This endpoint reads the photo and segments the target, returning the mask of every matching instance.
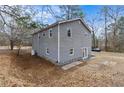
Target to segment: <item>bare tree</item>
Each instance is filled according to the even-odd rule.
[[[118,33],[119,30],[117,29],[119,29],[118,20],[122,14],[123,12],[124,14],[124,8],[121,6],[116,6],[112,7],[108,7],[109,9],[108,16],[110,17],[111,21],[111,26],[110,24],[111,28],[112,32],[113,32],[112,37],[113,35],[112,40],[113,38],[112,42],[112,46],[114,47],[112,47],[114,52],[115,50],[116,52],[117,39],[118,35],[117,37]]]
[[[108,6],[104,6],[101,11],[102,13],[103,18],[104,22],[104,26],[105,36],[105,51],[108,51],[108,40],[107,33],[108,27],[107,29],[108,23],[107,25],[108,21],[108,14],[109,10]]]
[[[67,20],[69,19],[76,18],[80,18],[78,17],[83,18],[84,16],[84,14],[81,8],[79,7],[81,6],[75,5],[61,5],[63,6],[59,6],[59,7],[62,12],[62,18],[67,19]]]
[[[96,24],[99,20],[97,16],[94,16],[96,17],[92,17],[89,21],[88,19],[87,21],[89,24],[92,30],[92,48],[96,48],[98,45],[97,46],[97,41],[98,41],[96,37],[97,37],[96,34],[98,30],[98,26],[97,28],[98,24]]]
[[[19,6],[15,6],[11,7],[13,6],[3,5],[5,6],[0,6],[0,17],[3,23],[3,27],[5,27],[4,30],[6,33],[10,42],[11,51],[12,49],[13,51],[14,43],[14,38],[13,35],[14,37],[14,32],[13,31],[14,27],[12,23],[13,21],[11,20],[14,20],[20,16],[19,14],[18,7]]]
[[[10,42],[10,46],[12,51],[13,50],[14,45],[18,46],[18,52],[17,54],[18,56],[22,45],[25,41],[28,37],[29,39],[28,35],[32,36],[31,35],[31,31],[36,28],[37,28],[39,24],[36,22],[32,20],[34,15],[34,12],[33,14],[32,11],[29,11],[29,8],[27,13],[26,9],[29,7],[25,6],[26,7],[22,6],[0,6],[0,20],[1,20],[3,24],[2,27],[3,27],[5,31],[4,31],[6,34]],[[31,12],[32,13],[28,13],[30,12]]]

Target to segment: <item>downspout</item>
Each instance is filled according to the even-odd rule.
[[[58,25],[58,64],[60,61],[60,31],[59,22]]]
[[[40,33],[38,33],[38,53],[39,51],[38,55],[40,55],[40,40],[39,36],[40,38]]]

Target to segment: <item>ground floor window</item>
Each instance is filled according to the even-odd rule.
[[[48,48],[46,48],[46,54],[49,54],[50,53]]]
[[[42,33],[43,36],[45,36],[45,33]]]
[[[72,55],[74,55],[74,48],[73,48],[69,50],[69,54]]]

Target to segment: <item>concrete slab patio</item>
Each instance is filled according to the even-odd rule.
[[[69,64],[65,65],[61,67],[64,71],[65,70],[71,69],[71,68],[76,66],[84,62],[78,61],[74,62],[73,62]]]

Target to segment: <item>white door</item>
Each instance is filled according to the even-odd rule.
[[[88,48],[86,47],[84,47],[80,50],[82,51],[82,55],[83,59],[89,58],[88,57]]]

